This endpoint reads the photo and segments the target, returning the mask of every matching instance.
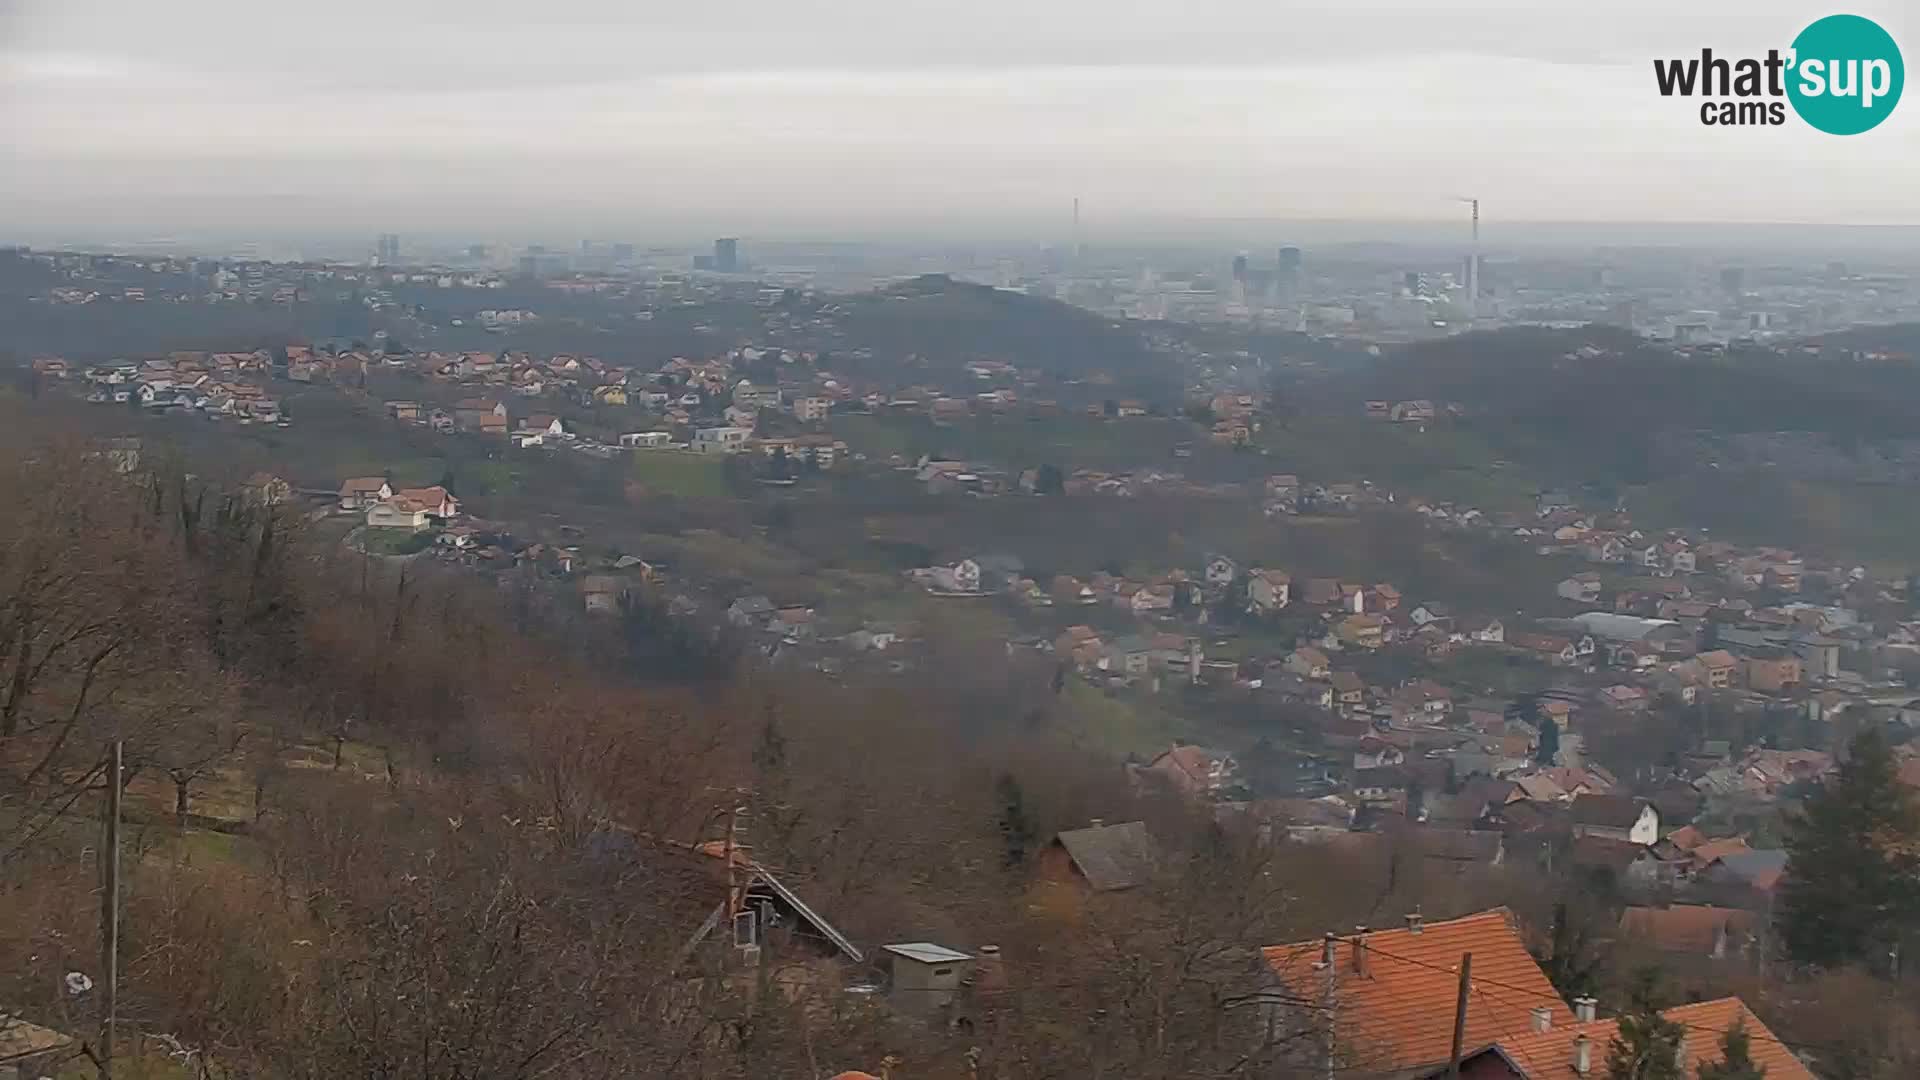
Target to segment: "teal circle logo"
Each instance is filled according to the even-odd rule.
[[[1904,67],[1899,48],[1891,36],[1875,22],[1861,16],[1846,14],[1824,17],[1806,27],[1792,43],[1793,58],[1787,93],[1795,112],[1811,126],[1829,134],[1854,135],[1873,129],[1890,114],[1900,98],[1904,82]]]

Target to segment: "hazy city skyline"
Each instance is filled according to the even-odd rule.
[[[1214,220],[1442,221],[1455,217],[1454,194],[1481,196],[1492,228],[1502,221],[1920,224],[1920,121],[1911,103],[1870,134],[1838,139],[1798,126],[1720,130],[1700,126],[1693,105],[1654,93],[1650,59],[1693,52],[1765,53],[1829,10],[1809,4],[1587,5],[1480,2],[1465,10],[1374,0],[1311,13],[1240,1],[1123,12],[1082,0],[967,8],[854,0],[817,13],[772,4],[638,12],[611,2],[548,6],[342,3],[290,12],[214,0],[185,7],[15,2],[0,8],[0,142],[7,146],[0,233],[258,228],[510,235],[647,229],[773,235],[885,230],[1057,229],[1076,194],[1095,226]],[[1920,25],[1895,3],[1856,5],[1910,46]]]

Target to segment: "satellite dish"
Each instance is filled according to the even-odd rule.
[[[93,981],[82,972],[74,971],[66,974],[64,981],[68,994],[77,997],[87,993],[93,986]]]

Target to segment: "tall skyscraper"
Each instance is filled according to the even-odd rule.
[[[1279,302],[1289,302],[1298,296],[1300,289],[1300,280],[1302,265],[1302,253],[1300,248],[1293,246],[1284,246],[1279,249],[1274,286],[1275,299]]]
[[[399,262],[400,246],[400,239],[397,234],[387,233],[381,233],[377,241],[377,259],[383,265],[394,265]]]
[[[739,268],[738,257],[738,238],[724,237],[717,239],[714,243],[713,263],[716,271],[724,273],[736,272]]]
[[[1244,254],[1235,256],[1232,266],[1232,276],[1235,281],[1244,283],[1248,277],[1248,257]]]
[[[1722,287],[1730,296],[1737,297],[1742,293],[1744,284],[1744,273],[1743,268],[1736,266],[1722,268],[1719,275]]]

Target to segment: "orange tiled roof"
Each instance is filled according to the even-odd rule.
[[[1741,937],[1752,932],[1759,921],[1753,913],[1744,910],[1706,905],[1677,905],[1665,908],[1632,906],[1625,909],[1620,919],[1620,930],[1625,936],[1645,939],[1659,948],[1671,951],[1704,954],[1712,953],[1723,933],[1730,939],[1728,947],[1737,948],[1742,944]]]
[[[1314,970],[1323,955],[1323,941],[1313,940],[1263,949],[1264,958],[1292,994],[1315,1001],[1323,999],[1331,976],[1341,1045],[1350,1053],[1365,1057],[1367,1067],[1402,1069],[1446,1060],[1451,1048],[1458,964],[1463,953],[1472,953],[1475,987],[1501,985],[1497,995],[1475,991],[1468,1000],[1465,1045],[1486,1045],[1529,1030],[1531,1008],[1550,1006],[1554,1025],[1570,1024],[1573,1016],[1527,951],[1511,913],[1503,907],[1452,920],[1428,923],[1418,932],[1406,928],[1373,932],[1365,936],[1365,972],[1355,973],[1353,937],[1336,939],[1331,971]]]
[[[1814,1076],[1738,998],[1728,998],[1665,1009],[1663,1017],[1686,1026],[1684,1075],[1693,1076],[1700,1065],[1720,1060],[1719,1036],[1743,1019],[1749,1037],[1751,1059],[1764,1068],[1767,1080],[1814,1080]],[[1608,1048],[1617,1031],[1617,1020],[1609,1019],[1583,1024],[1564,1024],[1556,1017],[1550,1030],[1536,1033],[1523,1026],[1519,1035],[1498,1040],[1498,1047],[1523,1069],[1529,1080],[1583,1080],[1573,1067],[1573,1047],[1576,1036],[1584,1033],[1589,1040],[1591,1068],[1586,1080],[1605,1075]]]

